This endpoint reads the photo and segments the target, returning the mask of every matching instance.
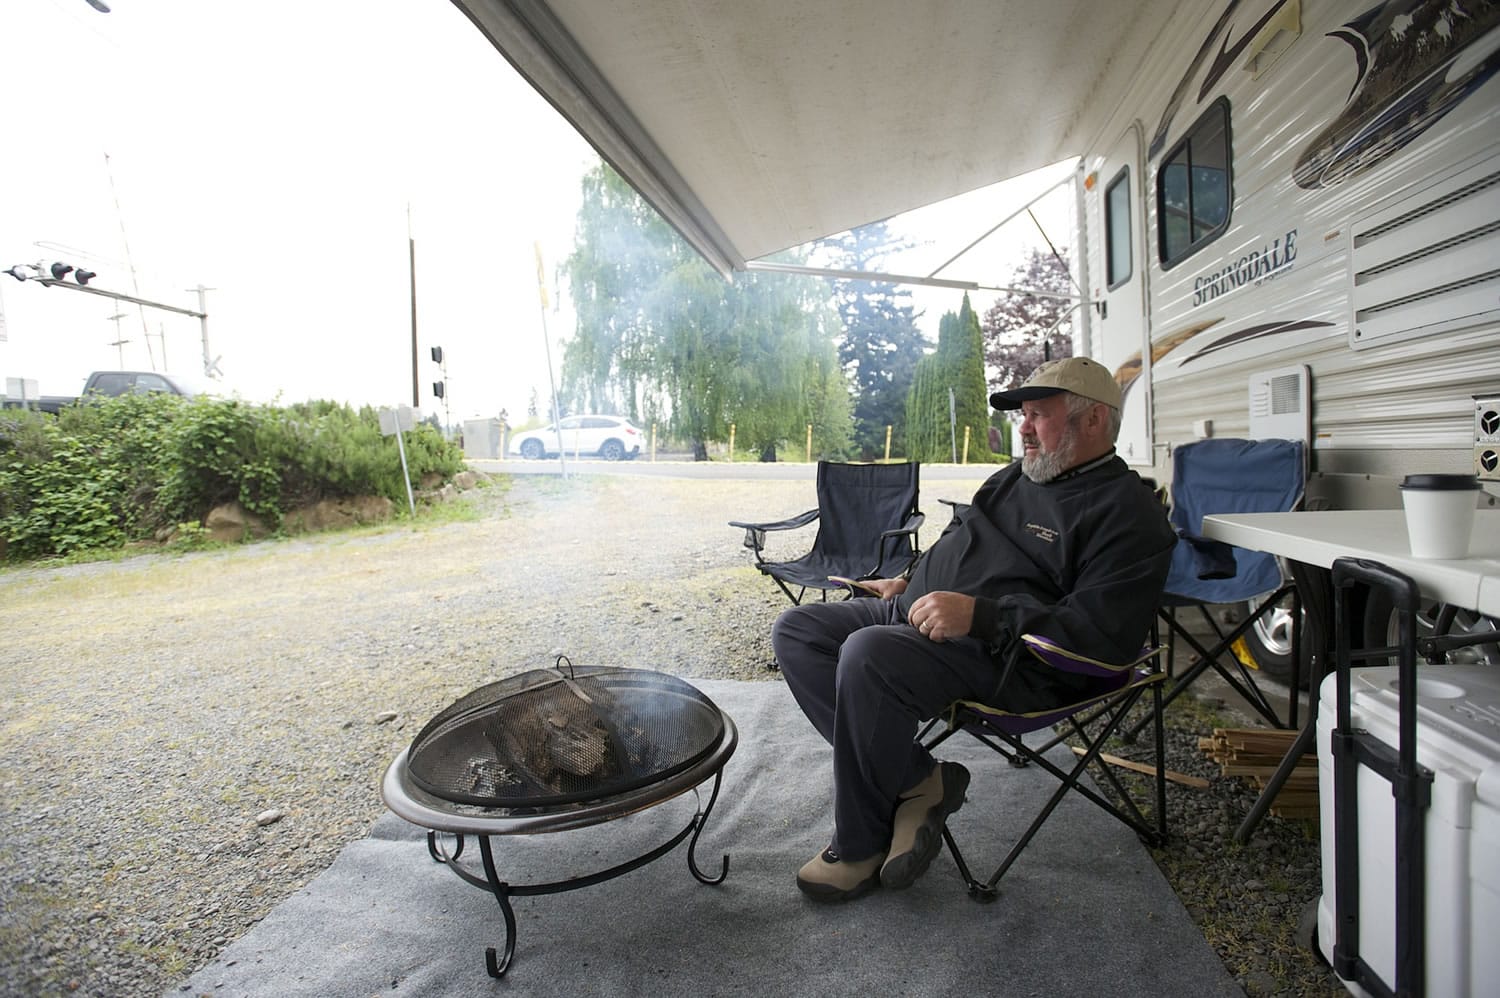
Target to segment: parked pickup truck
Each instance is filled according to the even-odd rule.
[[[64,406],[74,404],[92,395],[113,397],[129,394],[143,394],[158,392],[190,397],[201,393],[202,388],[180,376],[154,372],[122,371],[95,371],[89,375],[80,396],[44,396],[24,402],[7,397],[0,401],[0,406],[7,408],[27,407],[56,415]]]

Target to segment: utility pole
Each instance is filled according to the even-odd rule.
[[[123,351],[123,345],[130,341],[123,338],[120,323],[122,319],[126,317],[124,313],[117,312],[107,318],[113,320],[116,326],[116,340],[109,344],[117,347],[119,358],[119,365],[120,369],[124,370]]]
[[[415,252],[415,241],[412,232],[410,203],[407,208],[410,290],[411,324],[411,341],[412,401],[413,408],[420,408],[420,398],[418,364],[417,304],[416,289]]]
[[[218,362],[222,357],[211,357],[208,330],[208,318],[206,310],[206,292],[214,289],[198,284],[195,289],[198,297],[199,311],[196,313],[200,320],[203,367],[205,377],[213,378],[216,373],[223,375],[218,366]]]

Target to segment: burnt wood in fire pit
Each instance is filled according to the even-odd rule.
[[[638,868],[668,853],[691,834],[687,860],[691,873],[702,883],[717,884],[727,877],[728,855],[717,877],[708,877],[698,868],[694,854],[698,838],[716,800],[724,766],[738,742],[734,723],[705,695],[679,678],[648,670],[569,666],[565,669],[534,670],[475,690],[435,716],[388,768],[383,784],[383,798],[394,813],[428,829],[428,852],[466,881],[495,895],[507,923],[504,957],[497,960],[495,948],[486,949],[486,968],[492,977],[502,977],[513,958],[516,932],[510,897],[556,893],[602,882]],[[671,839],[634,860],[588,876],[546,884],[512,885],[499,877],[490,836],[576,829],[632,814],[698,788],[712,776],[714,785],[706,805]],[[483,877],[459,862],[467,833],[479,839]],[[453,833],[455,841],[451,854],[440,846],[438,832]]]

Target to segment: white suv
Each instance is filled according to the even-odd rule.
[[[623,417],[597,415],[576,415],[563,418],[560,425],[562,445],[568,455],[580,454],[595,455],[607,461],[636,458],[642,449],[643,432]],[[546,427],[515,434],[509,444],[509,453],[533,460],[557,455],[559,435],[556,423]]]

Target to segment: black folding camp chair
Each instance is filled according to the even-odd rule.
[[[932,734],[940,721],[934,721],[918,736],[930,751],[958,731],[965,731],[1018,767],[1035,763],[1060,781],[1047,802],[1014,844],[991,877],[982,882],[973,876],[950,830],[944,825],[943,838],[974,900],[991,901],[998,895],[995,887],[1070,790],[1084,797],[1135,831],[1149,846],[1164,842],[1167,834],[1163,729],[1162,725],[1160,648],[1150,646],[1131,662],[1115,665],[1077,655],[1038,635],[1025,635],[1006,668],[1009,672],[1021,654],[1031,654],[1052,668],[1101,679],[1100,691],[1078,703],[1024,715],[975,701],[958,701],[949,708],[945,730]],[[1151,692],[1149,721],[1154,720],[1154,765],[1136,762],[1151,774],[1151,801],[1138,800],[1101,756],[1103,747],[1144,693]],[[1047,758],[1047,753],[1071,735],[1079,741],[1076,761],[1066,769]],[[1037,746],[1026,743],[1023,735],[1061,725],[1052,738]],[[1088,770],[1100,778],[1098,791],[1082,778]]]
[[[830,576],[860,579],[900,576],[919,555],[918,529],[925,520],[918,508],[919,463],[851,464],[819,462],[817,470],[818,507],[782,521],[759,523],[731,521],[729,525],[745,529],[744,546],[754,552],[757,569],[774,580],[794,604],[798,605],[809,589],[820,591],[826,601],[828,592],[844,587]],[[817,532],[810,550],[799,558],[787,561],[766,561],[764,555],[767,532],[799,529],[817,522]]]

